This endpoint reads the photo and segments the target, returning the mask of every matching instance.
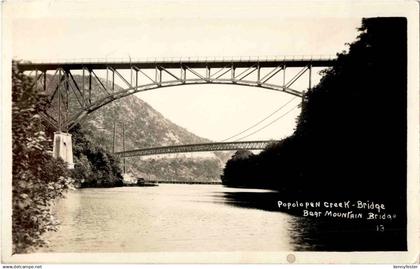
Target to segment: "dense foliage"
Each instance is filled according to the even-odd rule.
[[[122,171],[118,160],[100,144],[94,139],[92,134],[89,130],[85,129],[79,125],[71,130],[73,146],[74,161],[75,165],[72,175],[81,187],[106,187],[121,186],[123,185],[122,178]]]
[[[319,84],[308,92],[303,103],[302,111],[294,134],[276,145],[272,145],[258,155],[251,155],[247,158],[231,158],[224,169],[223,181],[225,185],[233,186],[269,188],[281,190],[290,195],[310,197],[365,197],[372,199],[390,200],[401,209],[405,208],[406,172],[406,109],[407,105],[406,70],[406,20],[402,18],[371,18],[363,19],[357,40],[349,46],[348,52],[337,53],[338,58],[333,67],[324,71],[324,75]]]
[[[45,98],[36,92],[32,79],[17,70],[15,61],[12,67],[12,139],[13,143],[12,208],[12,231],[13,253],[23,253],[45,244],[41,237],[44,232],[55,229],[57,224],[52,215],[51,208],[54,199],[62,197],[65,190],[71,188],[73,182],[69,176],[66,164],[60,159],[54,159],[51,154],[51,148],[52,142],[46,136],[44,127],[38,114],[45,104]]]

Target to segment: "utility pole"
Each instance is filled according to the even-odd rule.
[[[125,152],[125,125],[123,121],[122,127],[123,135],[122,139],[123,145],[123,152]],[[125,175],[126,171],[126,160],[124,156],[123,158],[123,172]]]
[[[113,132],[112,147],[112,153],[115,153],[115,147],[116,131],[116,126],[115,119],[115,115],[114,113],[113,126]]]
[[[310,90],[312,86],[312,67],[313,66],[309,65],[309,86],[308,90]]]
[[[58,93],[58,132],[61,133],[62,129],[62,125],[61,108],[61,101],[62,103],[61,96],[61,90],[60,83],[59,81],[57,93]],[[59,70],[59,75],[60,81],[62,77],[62,72],[60,68]]]
[[[113,135],[112,148],[112,152],[115,153],[115,149],[116,131],[116,113],[115,102],[116,102],[115,100],[112,104],[112,108],[113,112],[112,111],[113,117]],[[112,92],[114,92],[115,80],[115,73],[116,72],[112,71]],[[107,87],[109,88],[109,83],[108,76],[109,68],[107,68],[107,83],[108,83]]]

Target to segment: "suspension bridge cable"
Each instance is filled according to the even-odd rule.
[[[282,118],[288,114],[292,111],[297,107],[301,104],[299,104],[293,107],[289,110],[283,114],[279,117],[275,119],[269,123],[260,128],[253,132],[249,134],[234,141],[235,142],[239,141],[248,137],[268,127]]]
[[[240,135],[257,126],[272,116],[276,113],[278,112],[286,106],[295,99],[298,97],[294,96],[288,101],[280,107],[270,114],[261,120],[244,130],[232,136],[221,141],[222,142],[224,142]]]

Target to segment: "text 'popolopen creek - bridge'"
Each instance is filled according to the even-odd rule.
[[[116,100],[139,92],[174,86],[208,84],[231,85],[253,87],[277,91],[304,98],[306,90],[312,87],[312,67],[331,67],[335,61],[334,57],[295,56],[289,57],[207,57],[203,58],[195,57],[155,59],[157,58],[114,60],[94,60],[36,61],[19,61],[17,65],[19,70],[33,77],[35,82],[35,86],[40,94],[48,96],[48,104],[41,116],[52,126],[57,130],[54,139],[54,156],[59,156],[69,163],[73,162],[70,130],[96,110]],[[150,149],[140,149],[130,152],[123,152],[117,153],[123,157],[134,156],[134,151],[138,156],[147,152],[157,154],[175,152],[209,151],[226,149],[231,150],[243,149],[247,145],[258,145],[256,149],[263,149],[263,141],[248,141],[250,142],[215,143],[167,147]],[[294,86],[296,82],[306,76],[308,80],[308,87],[303,90],[297,90]],[[286,76],[286,69],[298,70],[290,76]]]

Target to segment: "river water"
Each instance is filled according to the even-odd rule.
[[[128,252],[161,251],[280,251],[293,249],[290,233],[294,217],[284,213],[251,208],[232,201],[230,194],[239,192],[244,193],[263,194],[269,192],[260,190],[226,188],[221,185],[202,185],[162,184],[157,187],[90,188],[73,191],[67,194],[66,198],[58,202],[55,208],[57,217],[61,224],[57,232],[48,232],[45,237],[49,242],[49,246],[40,251],[47,252]]]
[[[58,201],[54,209],[56,216],[61,223],[57,232],[47,232],[44,237],[49,241],[48,247],[38,250],[40,252],[165,252],[232,251],[259,251],[322,250],[337,251],[402,250],[406,249],[405,232],[397,226],[393,226],[388,222],[386,232],[378,232],[375,228],[378,223],[362,220],[334,220],[322,218],[317,219],[304,217],[300,214],[293,215],[279,211],[277,201],[284,198],[278,193],[265,190],[230,188],[219,185],[161,184],[156,187],[87,188],[69,192],[66,198]]]

